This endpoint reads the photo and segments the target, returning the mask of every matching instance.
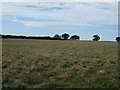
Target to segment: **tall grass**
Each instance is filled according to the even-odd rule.
[[[116,42],[103,42],[77,41],[71,40],[67,41],[37,40],[16,40],[18,39],[11,40],[7,40],[3,39],[2,63],[3,75],[3,88],[11,87],[14,88],[25,88],[23,87],[30,88],[42,88],[40,87],[47,88],[62,88],[60,87],[69,88],[117,88],[118,86],[118,69],[117,71],[118,63],[118,46]]]

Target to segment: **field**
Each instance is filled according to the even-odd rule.
[[[117,88],[118,86],[118,43],[116,42],[104,42],[90,41],[66,40],[62,41],[52,40],[37,40],[7,39],[3,39],[2,57],[3,81],[3,88],[11,87],[14,88],[67,88]]]

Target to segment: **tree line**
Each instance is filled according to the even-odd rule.
[[[66,40],[68,40],[69,36],[70,38],[70,40],[79,40],[80,38],[81,37],[77,35],[73,35],[70,37],[70,35],[66,33],[62,34],[61,36],[57,34],[53,37],[56,38],[60,38]],[[100,40],[100,36],[96,35],[93,35],[94,39],[93,37],[93,41],[97,41]]]
[[[68,40],[69,36],[70,38],[72,40],[79,40],[81,38],[77,35],[73,35],[70,37],[70,35],[66,33],[65,33],[61,35],[56,34],[55,36],[54,34],[54,38],[59,39]]]
[[[57,34],[56,33],[53,37],[47,36],[43,37],[37,36],[23,36],[9,35],[4,35],[0,34],[0,37],[3,38],[12,38],[25,39],[39,39],[52,40],[80,40],[80,36],[76,35],[74,35],[70,36],[69,34],[65,33],[61,35]],[[99,41],[100,40],[100,36],[98,35],[93,35],[93,39],[91,40],[95,41]],[[118,42],[120,42],[120,37],[116,37],[115,41],[116,40]]]

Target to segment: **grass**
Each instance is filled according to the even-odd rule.
[[[114,42],[102,42],[82,41],[73,41],[75,40],[69,41],[71,40],[65,41],[60,41],[54,40],[56,41],[48,40],[26,40],[18,39],[20,40],[14,39],[3,39],[2,60],[3,84],[3,88],[9,88],[7,87],[14,88],[117,88],[118,86],[118,72],[117,67],[118,69],[118,43]]]

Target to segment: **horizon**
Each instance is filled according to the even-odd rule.
[[[46,36],[40,36],[40,35],[20,35],[19,33],[18,35],[15,34],[0,34],[0,35],[11,35],[11,36],[26,36],[26,37],[29,37],[30,36],[31,37],[32,36],[32,37],[54,37],[54,35],[53,36],[46,35]],[[78,35],[80,37],[80,39],[77,39],[82,41],[93,41],[93,38],[92,39],[84,39],[85,40],[81,39],[81,37]],[[68,41],[70,39],[71,36],[73,36],[73,35],[71,35],[69,36]],[[107,40],[101,40],[101,39],[99,41],[107,41]],[[116,42],[116,38],[115,38],[114,42]],[[62,34],[60,35],[60,34],[57,34],[61,36]],[[64,34],[64,33],[63,33]],[[67,34],[68,34],[68,33]],[[56,35],[56,34],[55,34]],[[74,34],[75,35],[75,34]],[[77,34],[76,35],[77,35]],[[101,37],[100,37],[101,38]],[[113,41],[112,42],[113,42]]]
[[[117,23],[118,17],[118,3],[116,2],[51,2],[33,2],[29,3],[23,2],[20,3],[16,2],[2,2],[2,11],[2,19],[1,21],[3,29],[1,33],[4,34],[14,35],[37,36],[55,36],[53,35],[58,34],[60,35],[64,33],[68,33],[70,36],[74,35],[78,35],[80,36],[80,40],[91,40],[93,39],[93,35],[98,35],[101,37],[100,41],[115,41],[115,39],[118,35],[118,21]],[[1,12],[0,14],[1,16]]]

